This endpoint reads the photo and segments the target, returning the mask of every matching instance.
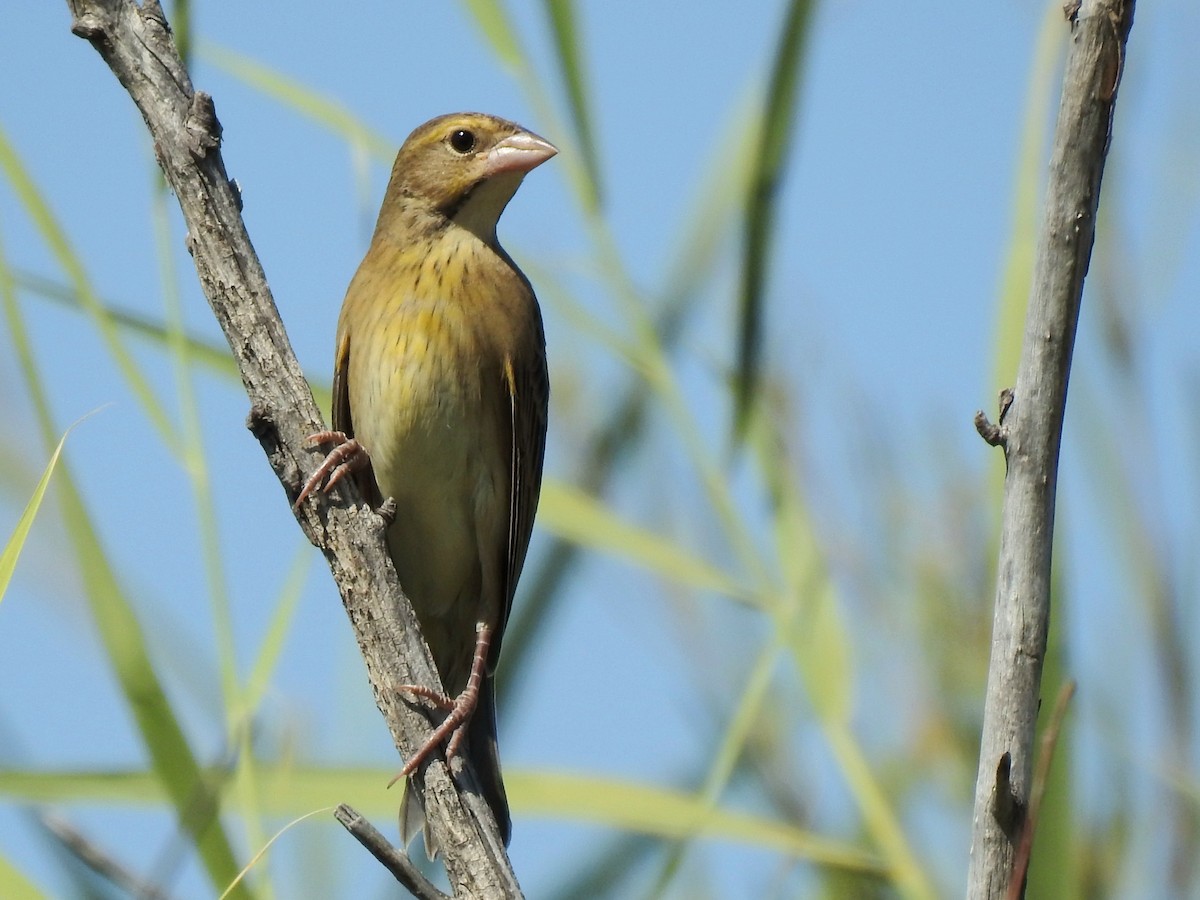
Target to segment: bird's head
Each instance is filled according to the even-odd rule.
[[[456,113],[435,118],[415,129],[399,150],[385,197],[381,219],[390,214],[432,213],[470,230],[489,243],[494,242],[497,221],[526,173],[558,152],[548,141],[512,122],[481,113]]]

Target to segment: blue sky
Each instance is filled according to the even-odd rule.
[[[995,404],[993,325],[1013,215],[1013,186],[1035,46],[1046,6],[1027,0],[985,5],[839,2],[820,6],[810,40],[769,288],[768,364],[799,410],[799,466],[834,549],[856,557],[880,514],[856,473],[869,423],[883,426],[892,467],[914,496],[962,471],[983,479],[1000,458],[973,435],[970,416]],[[1062,549],[1090,606],[1067,606],[1078,673],[1096,685],[1080,706],[1119,738],[1111,752],[1080,761],[1081,778],[1096,777],[1110,759],[1149,750],[1161,710],[1141,698],[1157,689],[1144,634],[1123,632],[1127,585],[1106,576],[1120,548],[1102,520],[1111,512],[1091,459],[1092,409],[1111,427],[1134,426],[1120,448],[1141,472],[1142,497],[1161,497],[1163,541],[1184,560],[1181,583],[1196,584],[1188,554],[1196,524],[1195,410],[1200,178],[1200,63],[1193,49],[1200,9],[1186,0],[1140,7],[1121,95],[1094,270],[1114,273],[1112,295],[1086,297],[1065,442],[1062,517],[1072,527]],[[227,168],[243,189],[246,222],[302,365],[327,379],[339,301],[368,239],[387,167],[358,158],[338,139],[207,62],[204,44],[250,56],[338,102],[398,145],[414,125],[445,111],[477,108],[517,120],[564,146],[483,41],[463,5],[365,3],[340,16],[323,4],[196,3],[197,86],[215,96]],[[609,225],[639,287],[658,292],[720,140],[761,87],[783,5],[665,4],[618,2],[581,10]],[[505,712],[504,757],[510,767],[592,771],[667,782],[704,764],[703,705],[690,695],[694,663],[679,642],[679,607],[655,598],[662,586],[626,564],[591,557],[573,582],[533,670],[536,685]],[[31,299],[25,306],[60,426],[109,403],[73,434],[67,455],[150,630],[161,624],[163,661],[201,748],[219,754],[212,675],[189,687],[189,668],[209,666],[213,636],[191,495],[181,468],[163,449],[85,320]],[[0,125],[68,231],[99,294],[128,309],[160,317],[162,292],[150,216],[152,154],[134,107],[88,44],[71,36],[65,3],[22,4],[0,31]],[[141,751],[91,635],[75,575],[53,555],[62,532],[51,514],[40,524],[0,613],[0,730],[10,761],[88,768],[137,764]],[[304,546],[277,485],[243,424],[247,402],[234,385],[202,376],[196,381],[239,643],[248,659],[270,611],[255,599],[274,596]],[[313,551],[296,631],[266,706],[277,735],[309,758],[386,767],[391,758],[330,579]],[[599,286],[560,158],[530,175],[500,225],[511,253],[571,285],[590,314],[621,328],[613,300]],[[542,290],[556,399],[548,472],[568,481],[590,416],[627,374]],[[703,311],[686,334],[680,367],[685,393],[707,435],[720,446],[727,410],[710,398],[728,358],[734,302],[732,242],[725,241]],[[690,483],[668,469],[681,455],[662,435],[613,497],[625,515],[665,531],[674,528],[721,556],[711,531],[689,520],[696,504],[670,495]],[[538,896],[597,830],[518,817],[512,857],[531,896]],[[1149,399],[1124,412],[1101,348],[1113,321],[1131,320]],[[15,267],[61,278],[4,182],[0,182],[0,241]],[[753,896],[772,862],[749,850],[714,848],[715,897]],[[0,847],[53,887],[57,876],[17,810],[0,805]],[[511,10],[552,98],[562,107],[540,5],[520,2]],[[198,333],[220,337],[196,286],[173,207],[171,237],[187,323]],[[0,364],[9,435],[37,432],[7,341]],[[952,817],[928,829],[955,849],[929,864],[944,886],[955,887],[964,869],[967,837]],[[887,727],[889,687],[862,686],[863,731]],[[135,347],[167,404],[176,407],[171,365],[158,350]],[[0,535],[14,521],[29,490],[15,475],[0,490]],[[49,449],[9,436],[3,452],[24,451],[14,470],[34,477]],[[1129,681],[1105,679],[1112,654],[1128,662]],[[111,828],[109,813],[83,811],[80,822]],[[205,895],[194,871],[180,886],[188,897]],[[129,828],[153,830],[163,823],[129,814]],[[1182,622],[1194,647],[1196,622]]]

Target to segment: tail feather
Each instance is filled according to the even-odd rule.
[[[493,811],[503,843],[507,846],[511,838],[511,820],[507,798],[501,772],[497,736],[494,676],[489,675],[484,679],[477,708],[469,724],[467,751],[484,799]]]
[[[440,848],[436,843],[426,821],[423,793],[416,789],[410,776],[405,782],[403,795],[399,811],[399,819],[401,847],[406,849],[418,832],[423,832],[427,855],[432,860],[440,854]]]

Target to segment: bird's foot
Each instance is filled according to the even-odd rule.
[[[319,488],[326,492],[347,476],[370,466],[370,458],[365,448],[355,439],[348,437],[344,432],[327,430],[310,435],[306,441],[310,446],[326,444],[334,444],[333,448],[327,455],[321,464],[303,486],[294,504],[294,508],[299,508],[303,501]]]
[[[414,773],[421,764],[440,746],[445,743],[447,761],[457,755],[466,736],[467,727],[478,703],[481,685],[484,676],[492,632],[491,626],[481,623],[477,627],[477,637],[470,675],[466,686],[457,697],[451,697],[424,686],[411,684],[400,685],[395,689],[429,700],[439,707],[449,710],[447,717],[390,783],[389,787],[397,781]]]

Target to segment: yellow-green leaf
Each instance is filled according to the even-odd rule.
[[[539,508],[539,524],[558,537],[637,563],[671,580],[703,590],[714,591],[754,605],[759,605],[753,594],[717,568],[696,557],[660,535],[622,519],[602,503],[582,491],[560,482],[547,480],[543,486]]]
[[[13,532],[0,554],[0,600],[2,600],[15,569],[17,560],[23,548],[43,499],[51,477],[62,451],[67,435],[72,429],[68,428],[57,445],[32,495],[20,517]]]

